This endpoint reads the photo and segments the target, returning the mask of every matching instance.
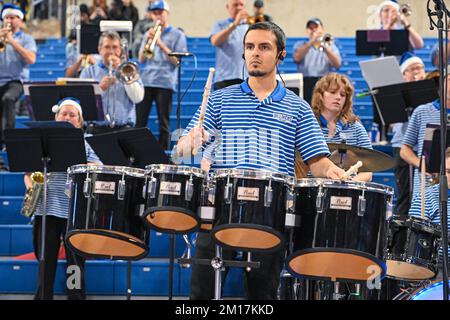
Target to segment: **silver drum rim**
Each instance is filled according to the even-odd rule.
[[[164,164],[153,164],[145,167],[145,174],[148,175],[153,173],[174,174],[179,174],[188,176],[193,175],[201,178],[205,178],[208,174],[203,170],[199,168],[187,166],[170,165]]]
[[[83,174],[87,173],[92,174],[92,173],[101,174],[106,174],[121,175],[125,174],[127,176],[131,176],[140,178],[144,178],[145,174],[145,170],[139,168],[135,168],[123,166],[96,165],[92,164],[81,164],[79,165],[75,165],[68,168],[67,172],[69,175],[82,173]]]
[[[256,180],[269,180],[286,183],[290,185],[294,185],[294,177],[284,174],[276,173],[268,171],[262,170],[237,169],[236,169],[218,169],[213,171],[213,175],[214,179],[221,178],[238,178]]]
[[[325,188],[345,189],[370,191],[373,192],[380,193],[392,196],[394,195],[394,188],[392,187],[376,183],[369,182],[347,181],[334,180],[330,179],[318,178],[306,178],[302,179],[296,179],[294,187],[296,188],[309,187],[317,187],[321,186]]]

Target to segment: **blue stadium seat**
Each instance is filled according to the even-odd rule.
[[[22,206],[23,196],[0,196],[0,225],[19,224],[28,224],[29,219],[19,214]]]

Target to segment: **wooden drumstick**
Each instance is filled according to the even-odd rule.
[[[353,173],[357,173],[359,168],[363,166],[363,162],[362,161],[358,161],[355,165],[351,166],[343,175],[341,178],[341,180],[347,180],[349,176],[353,174]]]
[[[209,70],[209,74],[204,89],[203,98],[202,102],[201,107],[198,124],[197,123],[197,128],[202,128],[203,126],[204,118],[206,110],[207,102],[210,94],[213,75],[216,69],[211,67]],[[192,152],[192,155],[196,155],[198,151],[198,148],[194,148]]]
[[[422,156],[421,167],[421,213],[422,219],[425,219],[425,183],[426,171],[425,156]]]

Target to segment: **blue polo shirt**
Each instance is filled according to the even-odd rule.
[[[441,225],[440,213],[439,190],[439,184],[437,184],[426,188],[425,193],[425,217],[437,225]],[[416,193],[413,198],[411,206],[409,211],[409,215],[412,216],[421,217],[421,193]],[[440,261],[442,261],[443,254],[442,253],[442,246],[439,251]],[[448,226],[447,235],[450,230],[450,214],[448,217]],[[450,202],[448,202],[447,209],[450,213]],[[450,200],[450,195],[448,195],[448,200]]]
[[[177,78],[177,66],[172,63],[167,55],[162,51],[158,45],[155,45],[154,55],[152,59],[145,59],[141,67],[141,77],[145,87],[155,87],[167,89],[176,90]],[[187,52],[187,42],[185,34],[180,30],[170,26],[162,32],[161,37],[162,42],[170,49],[177,52]],[[145,47],[148,31],[145,34],[141,43],[140,50],[141,50]]]
[[[426,128],[426,124],[440,124],[439,100],[434,101],[434,102],[422,105],[418,107],[414,110],[410,119],[408,125],[403,142],[403,144],[408,145],[417,151],[417,155],[421,157],[423,149],[423,145]],[[413,193],[420,192],[421,182],[420,174],[418,168],[414,168],[414,178]],[[426,180],[426,186],[430,186],[428,180]]]
[[[29,78],[29,65],[25,63],[20,54],[9,44],[8,44],[5,51],[2,53],[0,53],[0,86],[4,85],[9,82],[14,80],[27,81]],[[37,47],[35,42],[33,38],[29,35],[20,30],[13,35],[13,37],[22,47],[35,53],[37,52]]]
[[[203,126],[213,138],[204,147],[204,157],[213,161],[212,168],[260,169],[294,176],[294,168],[295,148],[299,150],[305,162],[319,155],[328,156],[329,150],[317,121],[308,103],[283,86],[278,81],[276,87],[270,95],[262,101],[258,99],[246,81],[239,85],[234,85],[212,93],[208,101]],[[183,134],[185,135],[197,124],[200,112],[199,108]]]
[[[248,28],[248,24],[241,24],[234,29],[223,43],[216,47],[216,62],[214,82],[220,82],[225,80],[238,79],[243,79],[243,74],[244,61],[241,56],[244,52],[243,42],[244,36]],[[234,20],[230,18],[218,21],[213,25],[210,37],[227,28]]]
[[[320,114],[320,123],[324,137],[327,143],[344,143],[349,145],[373,149],[372,145],[368,136],[367,132],[364,127],[358,120],[353,123],[348,123],[344,125],[340,120],[337,122],[333,138],[329,138],[329,134],[328,121]]]
[[[49,174],[48,180],[47,203],[47,215],[55,216],[55,217],[68,219],[70,200],[65,193],[65,185],[67,178],[67,172],[55,172]],[[88,143],[85,140],[86,156],[88,162],[95,162],[101,164],[100,160]],[[43,205],[42,201],[43,197],[43,193],[38,201],[36,209],[35,214],[41,216],[43,213]]]
[[[321,77],[331,72],[335,72],[337,69],[333,67],[330,63],[329,59],[324,51],[320,51],[320,49],[313,46],[309,49],[303,60],[298,63],[298,72],[303,74],[304,77]],[[299,41],[294,44],[294,52],[300,47],[307,43],[303,41]],[[332,51],[340,57],[340,53],[339,50],[335,44],[332,44],[330,48]]]
[[[134,126],[136,122],[136,116],[135,105],[129,98],[122,83],[118,81],[116,83],[101,94],[102,98],[102,105],[105,116],[107,114],[111,115],[114,113],[115,122],[117,126],[126,125]],[[101,59],[97,64],[89,66],[82,71],[79,78],[89,79],[93,79],[99,82],[106,76],[109,76],[108,67],[104,65]],[[102,122],[98,121],[98,125],[108,125],[106,121]],[[141,79],[137,82],[143,87]]]

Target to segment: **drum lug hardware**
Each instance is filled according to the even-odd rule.
[[[224,195],[225,202],[226,204],[230,204],[231,203],[232,191],[233,185],[231,183],[227,183],[225,186]]]
[[[319,188],[316,200],[316,209],[317,213],[323,213],[324,205],[324,194],[323,187],[321,186],[319,186]]]
[[[358,216],[362,217],[363,216],[365,215],[366,209],[366,201],[365,196],[363,191],[363,194],[359,196],[358,201]]]
[[[291,189],[289,189],[286,196],[286,212],[289,213],[294,213],[295,209],[295,194],[293,190]]]
[[[273,197],[273,190],[270,184],[268,184],[270,185],[265,187],[264,204],[265,207],[270,207],[272,203]]]
[[[393,198],[392,196],[388,202],[387,200],[386,207],[386,220],[388,221],[393,215]]]
[[[145,180],[142,190],[142,198],[146,199],[144,198],[146,198],[147,190],[147,178],[145,178]]]
[[[150,180],[149,184],[147,188],[147,193],[150,199],[151,198],[155,198],[156,194],[156,191],[157,179],[152,176]]]
[[[191,201],[193,194],[194,187],[192,177],[192,175],[191,175],[189,180],[186,184],[185,191],[185,200],[187,201]]]
[[[126,191],[126,183],[124,179],[123,179],[119,181],[118,186],[118,195],[117,193],[118,200],[124,200],[125,195]]]
[[[68,174],[67,177],[65,185],[65,192],[64,192],[68,198],[71,198],[72,194],[71,194],[73,182],[72,183],[72,179]]]
[[[88,176],[84,182],[83,187],[83,193],[85,197],[86,198],[90,198],[91,194],[92,188],[91,178]]]

